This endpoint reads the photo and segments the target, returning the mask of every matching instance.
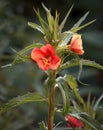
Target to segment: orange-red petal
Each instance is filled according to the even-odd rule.
[[[41,68],[43,70],[47,70],[52,69],[53,70],[57,69],[60,64],[61,60],[59,56],[56,55],[56,51],[54,47],[49,44],[45,44],[47,45],[40,47],[42,48],[36,48],[32,50],[31,55],[32,60],[33,60],[38,64],[39,68]]]

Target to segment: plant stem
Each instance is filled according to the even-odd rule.
[[[54,114],[54,108],[55,110],[54,103],[55,89],[55,75],[54,72],[51,78],[51,82],[50,91],[49,95],[50,93],[49,98],[49,104],[48,117],[48,130],[53,130]]]

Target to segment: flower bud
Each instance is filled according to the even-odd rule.
[[[70,43],[69,48],[69,50],[79,55],[83,55],[84,53],[83,47],[82,46],[82,42],[81,35],[75,34],[74,33]]]

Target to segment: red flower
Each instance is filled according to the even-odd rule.
[[[81,128],[84,126],[83,122],[80,120],[76,118],[69,115],[66,117],[66,119],[68,123],[67,122],[68,127]]]
[[[82,42],[81,35],[75,34],[74,34],[70,43],[69,47],[70,51],[71,51],[80,55],[83,55],[84,53],[83,47],[82,46]]]
[[[34,48],[31,53],[31,56],[32,60],[36,61],[40,69],[41,68],[43,70],[50,70],[48,69],[56,70],[60,64],[61,60],[59,56],[56,55],[56,52],[54,47],[49,44],[45,44],[47,45],[40,47],[42,48]]]

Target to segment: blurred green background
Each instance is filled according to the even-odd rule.
[[[96,22],[89,26],[79,32],[82,34],[83,42],[85,53],[82,58],[84,58],[92,60],[103,65],[103,0],[85,0],[87,1],[81,0],[0,0],[0,66],[11,63],[15,55],[11,48],[13,48],[18,51],[31,44],[35,42],[44,42],[43,36],[39,33],[26,25],[28,21],[38,23],[36,15],[33,8],[37,9],[39,8],[42,15],[45,20],[45,12],[41,5],[42,1],[47,7],[52,9],[52,15],[57,9],[60,14],[60,22],[64,18],[69,8],[70,8],[73,3],[74,7],[69,18],[66,23],[64,30],[69,30],[78,19],[82,16],[89,10],[91,12],[87,18],[84,23],[85,23],[94,19],[97,19]],[[25,94],[29,92],[39,91],[41,94],[43,89],[42,86],[43,81],[47,78],[44,72],[38,69],[38,68],[35,64],[25,63],[21,63],[9,68],[0,69],[0,105],[1,105],[16,96]],[[21,106],[0,116],[0,130],[33,130],[38,124],[41,120],[47,120],[47,112],[46,114],[47,107],[39,103],[30,103]],[[80,84],[80,90],[82,97],[86,98],[88,93],[91,92],[93,97],[98,98],[103,92],[103,71],[88,67],[83,67],[83,71],[81,75],[80,80],[84,83],[88,83],[89,87],[84,86]],[[71,74],[76,77],[78,76],[79,68],[77,67],[65,71],[65,73]],[[62,119],[62,117],[58,116],[57,120]],[[100,114],[103,112],[99,112]],[[64,72],[60,73],[63,74]]]

